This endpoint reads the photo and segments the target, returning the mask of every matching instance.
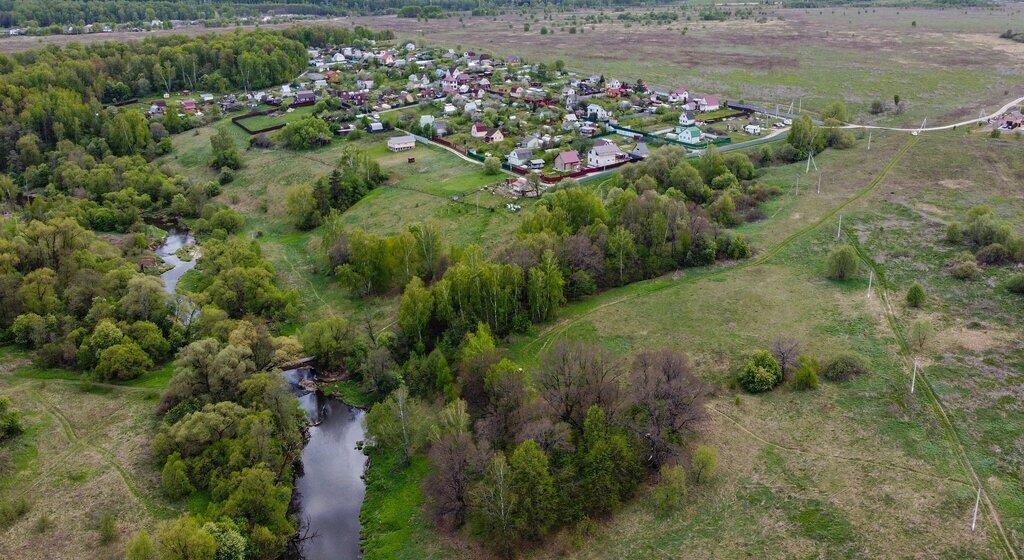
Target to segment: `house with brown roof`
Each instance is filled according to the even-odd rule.
[[[559,153],[554,160],[553,165],[555,170],[561,172],[573,172],[579,169],[581,165],[580,156],[576,150],[567,150]]]

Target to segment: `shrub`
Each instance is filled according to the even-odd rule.
[[[771,390],[782,381],[782,369],[775,357],[769,351],[757,351],[751,358],[740,372],[739,381],[742,387],[749,392],[758,393]]]
[[[964,234],[964,229],[962,224],[958,222],[950,222],[946,228],[946,241],[952,244],[958,245],[963,242]]]
[[[843,245],[834,249],[829,255],[827,261],[827,278],[834,280],[845,280],[856,274],[858,267],[858,258],[855,250],[850,245]]]
[[[999,243],[993,243],[984,247],[977,252],[976,259],[979,264],[995,265],[1004,264],[1010,261],[1011,257],[1010,253],[1005,246]]]
[[[833,358],[822,370],[822,374],[826,379],[836,382],[845,381],[869,372],[870,366],[866,358],[858,354],[849,352],[842,353]]]
[[[950,267],[950,272],[953,277],[963,280],[969,280],[977,278],[982,272],[973,255],[965,251],[959,254],[953,261]]]
[[[103,545],[109,544],[116,540],[117,536],[117,526],[115,517],[110,512],[106,512],[100,517],[97,529],[99,534],[100,543]]]
[[[112,345],[101,352],[94,372],[99,379],[105,381],[115,380],[120,381],[135,379],[153,367],[153,362],[145,352],[134,341]]]
[[[692,462],[693,473],[695,481],[699,484],[703,481],[707,481],[713,477],[717,468],[718,456],[717,450],[711,446],[701,445],[696,450]]]
[[[926,293],[924,287],[916,281],[908,290],[906,297],[907,306],[914,308],[920,308],[924,303],[926,299]]]
[[[222,167],[219,174],[218,178],[219,184],[224,185],[230,183],[234,180],[234,171],[229,167]]]
[[[1007,284],[1007,288],[1011,293],[1018,294],[1024,294],[1024,273],[1020,273],[1011,277]]]
[[[922,319],[912,323],[907,335],[908,343],[917,350],[923,350],[924,347],[931,338],[933,334],[933,328],[930,322]]]
[[[794,374],[793,381],[795,390],[805,390],[816,389],[819,384],[819,374],[820,366],[819,362],[816,358],[809,356],[801,356],[799,360],[799,364]]]
[[[682,506],[687,495],[686,472],[680,465],[663,465],[660,471],[661,483],[653,489],[654,501],[660,511],[667,513],[674,511]]]
[[[501,163],[499,159],[495,157],[491,156],[486,158],[483,163],[483,170],[485,174],[490,175],[494,175],[498,174],[501,170]]]
[[[0,501],[0,529],[5,529],[13,525],[18,519],[27,514],[30,509],[30,504],[24,496],[18,498],[14,498],[8,501]]]

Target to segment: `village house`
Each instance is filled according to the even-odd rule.
[[[631,157],[636,158],[644,159],[648,157],[650,153],[646,143],[642,142],[638,142],[634,148],[629,154]]]
[[[762,132],[760,125],[752,123],[745,125],[744,130],[747,134],[756,135],[760,135]]]
[[[576,115],[572,113],[569,113],[564,116],[563,120],[562,129],[567,131],[572,130],[579,128],[580,124]]]
[[[536,135],[528,135],[523,138],[521,143],[521,147],[532,149],[538,149],[542,148],[544,143],[540,137]]]
[[[624,155],[617,145],[609,141],[601,139],[595,142],[592,148],[588,154],[588,159],[587,161],[588,167],[595,168],[603,167],[614,164]]]
[[[196,113],[196,105],[195,101],[191,100],[184,100],[181,104],[181,108],[182,112],[187,113]]]
[[[412,135],[405,135],[389,138],[387,142],[388,149],[392,152],[399,152],[411,150],[415,147],[416,141]]]
[[[560,172],[573,172],[578,170],[581,165],[581,161],[578,152],[574,150],[570,150],[561,152],[557,155],[553,163],[554,169]]]
[[[599,105],[595,104],[590,104],[587,108],[587,116],[590,120],[601,121],[607,121],[609,117],[607,110]]]
[[[720,108],[720,104],[716,96],[706,96],[697,100],[700,111],[705,112],[709,112],[718,110]]]
[[[478,122],[473,124],[470,130],[470,136],[474,138],[482,138],[487,135],[488,129],[487,125],[481,122]]]
[[[489,129],[483,138],[484,142],[489,144],[494,143],[501,142],[504,140],[504,136],[500,129],[496,128],[492,129]]]
[[[696,144],[700,142],[702,135],[701,131],[697,126],[682,127],[678,133],[678,140],[685,143]]]
[[[316,100],[315,94],[311,91],[307,90],[298,90],[295,96],[295,100],[292,106],[296,107],[301,106],[307,106],[315,104]]]
[[[375,83],[373,79],[365,78],[361,78],[356,81],[357,87],[361,90],[373,90]]]
[[[509,165],[519,167],[525,167],[529,166],[529,162],[533,159],[533,154],[532,150],[522,148],[511,151],[507,158]]]
[[[688,110],[684,110],[680,115],[679,120],[679,125],[684,127],[696,125],[695,117],[693,112]]]
[[[671,92],[668,97],[668,103],[686,103],[689,99],[689,93],[687,89],[680,87]]]

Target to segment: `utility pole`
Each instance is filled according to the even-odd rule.
[[[842,221],[842,214],[839,215],[839,220],[837,234],[837,239],[841,239]]]
[[[867,149],[869,152],[871,148],[872,130],[869,129],[869,135],[867,147]]]
[[[918,370],[919,364],[919,360],[915,356],[914,363],[914,368],[912,376],[912,383],[910,391],[912,395],[915,391],[916,383],[916,375]]]
[[[870,272],[869,279],[869,284],[867,292],[867,298],[871,298],[872,287],[873,281],[873,268]]]
[[[800,175],[798,171],[796,174],[796,196],[799,197],[799,196]]]
[[[819,171],[817,187],[817,194],[820,194],[820,192],[822,175]]]

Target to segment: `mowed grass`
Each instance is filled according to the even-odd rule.
[[[176,135],[174,153],[163,160],[170,170],[182,173],[199,183],[216,179],[216,172],[206,165],[210,158],[210,137],[220,128],[226,128],[242,151],[244,167],[237,172],[235,181],[225,186],[218,200],[241,211],[246,218],[244,235],[259,239],[263,252],[273,263],[284,286],[299,290],[306,308],[305,320],[338,314],[367,320],[383,328],[392,323],[397,315],[397,298],[393,296],[365,299],[354,298],[324,268],[319,231],[299,232],[288,221],[286,200],[287,190],[296,185],[310,184],[333,170],[347,144],[354,144],[378,161],[390,178],[342,215],[343,224],[379,235],[391,235],[428,220],[435,221],[445,234],[445,242],[459,247],[475,243],[491,250],[500,245],[515,228],[519,218],[504,207],[507,200],[485,188],[503,180],[505,175],[487,176],[480,166],[439,147],[419,145],[409,152],[391,153],[387,148],[386,139],[400,132],[366,136],[354,142],[335,140],[331,145],[314,150],[297,152],[279,147],[267,150],[247,149],[248,135],[226,120],[212,126]]]
[[[1010,98],[1024,95],[1024,89],[1017,78],[1024,69],[1024,46],[997,37],[1008,28],[1024,28],[1024,16],[1017,7],[941,10],[849,7],[804,9],[754,8],[766,21],[732,19],[724,22],[699,21],[696,11],[682,12],[678,21],[668,26],[628,24],[616,19],[598,24],[583,24],[586,11],[553,15],[553,19],[536,21],[520,14],[442,19],[425,22],[393,17],[355,18],[361,24],[394,30],[401,40],[429,41],[440,46],[519,56],[530,61],[564,60],[572,71],[643,81],[664,88],[687,87],[692,91],[717,95],[725,100],[801,106],[814,112],[841,98],[863,119],[918,126],[925,116],[932,122],[976,117],[983,107],[990,112]],[[874,117],[866,113],[872,100],[891,101],[896,93],[908,102],[905,112]],[[524,32],[525,23],[531,24],[531,32]],[[551,31],[541,36],[541,26]]]
[[[0,557],[31,559],[58,558],[123,558],[126,541],[142,527],[152,528],[157,520],[176,514],[183,505],[168,502],[160,492],[159,467],[151,460],[151,438],[155,425],[153,411],[158,393],[154,391],[53,380],[25,379],[6,369],[0,373],[0,395],[10,398],[16,409],[24,414],[25,434],[0,448],[0,499],[9,500],[24,497],[30,504],[29,512],[0,533]],[[109,512],[116,517],[117,537],[111,544],[101,545],[96,527],[100,516]],[[37,520],[44,515],[49,519],[49,528],[44,532],[36,531]]]

